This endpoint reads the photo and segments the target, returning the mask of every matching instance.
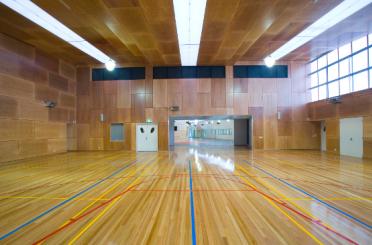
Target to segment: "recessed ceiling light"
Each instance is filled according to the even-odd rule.
[[[0,0],[0,2],[7,6],[18,13],[40,26],[57,36],[68,43],[101,62],[105,64],[112,70],[115,68],[115,62],[108,56],[88,42],[81,37],[56,19],[45,11],[29,0]]]
[[[267,67],[272,67],[275,63],[275,59],[274,59],[270,56],[269,56],[265,58],[264,61]]]
[[[309,41],[348,17],[365,7],[372,2],[372,0],[344,0],[338,5],[311,25],[290,40],[278,49],[272,53],[269,57],[275,60],[278,60]]]
[[[179,45],[181,58],[181,62],[183,66],[195,66],[197,62],[198,55],[202,30],[205,11],[206,4],[206,0],[173,0],[177,31]]]

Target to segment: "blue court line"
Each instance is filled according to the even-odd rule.
[[[195,245],[197,244],[196,241],[195,221],[194,206],[193,189],[192,177],[192,173],[191,162],[189,159],[189,179],[190,197],[190,213],[191,217],[192,231],[192,244]]]
[[[311,194],[300,188],[281,179],[277,177],[265,170],[261,168],[256,166],[245,160],[242,161],[245,161],[250,166],[259,170],[274,178],[288,186],[306,195],[323,204],[341,214],[347,217],[364,226],[370,229],[372,228],[372,226],[355,217],[348,213],[324,201]]]
[[[135,161],[132,161],[127,165],[117,170],[110,175],[102,179],[83,190],[67,199],[52,207],[31,219],[20,225],[9,232],[5,234],[0,237],[0,241],[10,236],[25,227],[31,224],[37,220],[48,214],[53,211],[67,203],[80,196],[108,179],[116,175],[126,169],[132,165],[137,162],[137,160],[133,160]]]

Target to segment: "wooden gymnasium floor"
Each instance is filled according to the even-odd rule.
[[[0,244],[29,244],[36,243],[59,244],[229,244],[372,244],[372,161],[326,155],[313,151],[259,151],[254,153],[241,149],[191,149],[187,147],[180,147],[171,152],[147,153],[121,152],[86,152],[61,154],[14,162],[0,165]]]

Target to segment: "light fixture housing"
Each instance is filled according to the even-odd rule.
[[[73,46],[97,60],[105,64],[110,61],[110,67],[112,67],[112,59],[104,53],[88,42],[56,19],[38,6],[30,0],[0,0],[0,2],[31,21],[47,30]]]
[[[274,59],[270,56],[269,56],[265,58],[264,61],[267,67],[271,67],[274,66],[275,62],[276,62],[275,59]]]
[[[270,55],[274,60],[278,60],[308,42],[322,33],[353,14],[370,4],[372,0],[344,0],[338,5],[320,18],[304,30],[298,34]]]
[[[199,49],[205,11],[206,4],[206,0],[173,0],[177,31],[180,52],[181,60],[181,64],[184,66],[195,66],[197,63]]]
[[[112,71],[114,70],[116,66],[116,62],[113,60],[111,59],[105,63],[105,66],[108,71]]]

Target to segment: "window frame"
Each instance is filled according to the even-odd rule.
[[[121,122],[114,122],[110,123],[110,142],[125,142],[125,124]],[[117,128],[119,126],[121,127],[122,135],[121,133],[121,138],[119,139],[113,139],[113,128]],[[116,134],[115,136],[117,136]]]
[[[368,76],[368,89],[372,88],[372,76],[371,78],[372,70],[372,65],[370,61],[372,57],[370,57],[371,54],[370,49],[372,49],[372,40],[370,40],[372,36],[371,34],[365,36],[367,40],[367,45],[366,47],[355,52],[353,52],[353,44],[352,46],[353,41],[349,43],[342,45],[341,47],[345,45],[350,45],[351,50],[350,54],[340,59],[339,50],[340,46],[338,48],[325,53],[307,63],[310,67],[313,62],[317,64],[319,59],[326,59],[327,65],[319,69],[319,66],[317,65],[317,70],[311,72],[311,68],[309,69],[310,73],[308,75],[311,81],[311,76],[325,69],[326,71],[326,82],[322,84],[319,84],[319,75],[317,75],[317,85],[315,86],[310,85],[309,91],[311,91],[316,88],[318,89],[318,99],[314,101],[312,97],[312,102],[318,101],[324,99],[319,99],[319,87],[326,85],[327,91],[325,100],[329,98],[329,91],[328,87],[330,83],[343,80],[341,79],[349,78],[351,85],[351,91],[348,93],[358,92],[360,91],[354,91],[354,76],[358,75],[358,74],[363,72],[367,72]],[[353,57],[365,51],[367,52],[367,68],[365,68],[356,72],[353,71]],[[340,74],[340,62],[349,59],[349,74],[342,76]],[[328,80],[328,71],[330,67],[337,64],[338,68],[338,77],[332,80]],[[337,50],[337,60],[333,62],[328,64],[328,54],[335,51]],[[339,82],[339,96],[341,96],[341,83]],[[355,40],[363,38],[361,37]]]

